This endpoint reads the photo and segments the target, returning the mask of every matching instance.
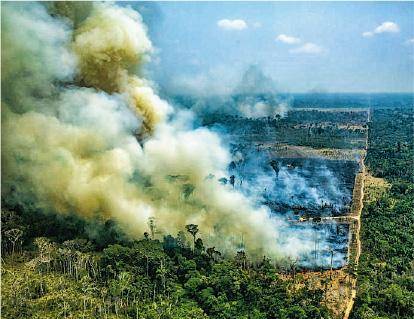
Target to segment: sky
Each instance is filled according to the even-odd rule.
[[[175,93],[216,94],[226,94],[239,84],[245,70],[254,65],[274,81],[275,90],[281,92],[414,92],[414,2],[196,2],[153,2],[134,5],[140,12],[148,26],[151,38],[156,49],[147,71],[159,86]]]

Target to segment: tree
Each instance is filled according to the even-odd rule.
[[[196,234],[198,233],[199,229],[198,230],[198,225],[192,224],[188,224],[187,226],[186,224],[186,229],[193,237],[193,251],[194,251],[196,239]]]
[[[173,236],[169,235],[165,236],[164,237],[163,244],[163,248],[165,252],[169,255],[173,255],[175,252],[178,246],[177,241]]]
[[[156,227],[155,218],[153,217],[149,217],[148,220],[148,225],[150,229],[151,234],[151,238],[154,239],[155,239]]]
[[[12,244],[12,257],[14,254],[15,250],[15,246],[18,240],[23,236],[23,232],[22,230],[17,228],[13,228],[13,229],[8,230],[4,233],[7,238]]]
[[[291,273],[293,277],[294,282],[295,280],[297,268],[298,258],[294,259],[290,257],[288,258],[290,267]]]
[[[200,254],[205,250],[205,248],[203,242],[201,238],[198,238],[195,242],[195,251]]]
[[[183,233],[185,232],[180,230],[177,235],[177,244],[181,249],[188,248],[188,245],[185,233]]]
[[[242,269],[247,269],[247,258],[246,254],[244,250],[241,250],[237,252],[235,259],[236,264],[242,267]]]
[[[166,276],[168,272],[167,267],[166,269],[165,264],[161,258],[160,265],[156,271],[156,276],[161,280],[161,284],[163,288],[163,289],[165,293],[166,287]]]
[[[206,252],[210,259],[214,261],[216,261],[216,256],[221,256],[221,253],[219,251],[215,250],[215,247],[211,247],[207,248]]]

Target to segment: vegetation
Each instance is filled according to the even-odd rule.
[[[201,239],[197,238],[198,226],[193,224],[187,225],[186,232],[182,231],[176,237],[167,236],[161,241],[153,238],[154,234],[145,233],[145,239],[138,241],[129,241],[115,236],[105,238],[109,244],[85,239],[87,235],[78,229],[88,230],[91,226],[72,218],[60,218],[38,212],[39,222],[32,220],[31,226],[25,227],[29,213],[16,210],[3,211],[2,247],[4,259],[2,270],[2,318],[181,318],[331,318],[323,302],[323,290],[297,286],[294,280],[282,277],[280,269],[275,268],[267,258],[258,263],[252,263],[243,251],[239,251],[233,259],[224,259],[214,247],[205,248]],[[49,237],[37,237],[43,230],[44,224],[51,225],[59,231],[50,233]],[[68,231],[76,229],[75,225],[79,226],[73,239],[67,239]],[[109,229],[107,225],[97,225],[98,229]],[[154,219],[148,224],[155,224]]]
[[[198,234],[203,231],[201,225],[190,224],[177,234],[157,239],[156,219],[150,219],[143,240],[136,241],[124,237],[112,221],[85,221],[71,215],[58,216],[33,206],[29,200],[18,198],[17,192],[2,199],[2,318],[138,318],[147,319],[209,318],[284,319],[331,318],[332,314],[327,310],[326,288],[328,281],[324,281],[318,287],[302,280],[294,262],[288,268],[277,265],[265,257],[259,262],[252,262],[243,250],[236,252],[233,258],[225,258],[213,247],[206,247]],[[371,192],[364,206],[361,231],[363,250],[358,269],[358,291],[352,318],[414,318],[414,242],[413,139],[413,115],[407,110],[389,110],[375,110],[370,125],[367,163],[373,175],[387,179],[389,190],[381,192]]]
[[[360,124],[366,121],[367,115],[365,111],[357,111],[329,112],[317,110],[302,111],[290,110],[286,117],[280,117],[248,118],[217,113],[206,116],[203,120],[203,125],[220,125],[224,129],[230,131],[233,137],[238,137],[241,143],[255,141],[253,142],[272,143],[277,142],[283,144],[314,147],[316,148],[363,149],[365,145],[367,128],[365,124]],[[347,118],[348,122],[344,123]]]
[[[363,209],[361,234],[362,246],[362,255],[360,259],[358,274],[358,290],[352,318],[414,318],[414,189],[413,185],[414,177],[413,160],[414,156],[413,145],[413,115],[410,109],[385,109],[374,111],[369,132],[369,147],[367,157],[367,163],[371,172],[374,176],[384,178],[390,185],[389,190],[376,193],[377,198],[368,197]],[[375,191],[368,189],[368,195],[372,195]]]

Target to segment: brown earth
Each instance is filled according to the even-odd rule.
[[[366,173],[364,162],[364,156],[362,156],[360,162],[360,172],[356,175],[353,196],[353,202],[351,207],[350,214],[346,216],[330,217],[323,218],[323,220],[333,220],[343,223],[349,223],[348,265],[341,269],[321,271],[308,271],[300,273],[295,276],[295,283],[296,287],[302,287],[306,285],[310,290],[317,289],[322,289],[324,292],[324,302],[327,307],[335,318],[339,318],[348,319],[351,312],[356,294],[356,271],[361,251],[361,244],[359,236],[360,228],[360,218],[363,206],[364,188]],[[292,275],[283,275],[283,277],[292,279]]]
[[[296,146],[283,144],[260,144],[260,148],[268,151],[272,154],[278,157],[295,158],[295,157],[320,158],[324,158],[328,160],[355,160],[359,161],[360,169],[355,178],[352,203],[350,212],[347,216],[327,217],[323,218],[322,222],[331,220],[342,223],[349,223],[348,263],[345,267],[336,270],[316,271],[308,271],[296,274],[294,279],[295,285],[292,289],[306,285],[310,290],[315,289],[322,289],[324,292],[324,302],[327,307],[335,318],[348,319],[353,307],[356,295],[357,281],[356,272],[361,252],[361,248],[360,233],[361,223],[360,219],[363,207],[364,201],[370,201],[377,197],[379,193],[385,191],[389,186],[384,180],[373,177],[367,173],[364,161],[368,146],[368,129],[364,139],[365,145],[365,149],[337,149],[327,148],[315,149],[310,147]],[[288,278],[292,279],[292,275],[282,275],[282,278]],[[326,109],[323,111],[339,111],[336,109]],[[369,191],[365,194],[365,187],[368,187]],[[368,123],[370,119],[370,113],[368,110]],[[314,222],[311,220],[304,220],[304,222]],[[361,109],[360,111],[365,111],[368,109]]]

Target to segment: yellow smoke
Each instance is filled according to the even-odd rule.
[[[129,236],[139,239],[148,228],[148,218],[153,217],[161,234],[175,234],[190,223],[199,224],[201,236],[207,245],[214,245],[223,252],[234,253],[242,238],[249,253],[259,258],[264,254],[274,256],[279,254],[277,222],[269,216],[269,211],[263,207],[255,207],[251,200],[229,187],[219,184],[217,179],[225,175],[230,158],[218,135],[204,128],[193,130],[185,128],[186,114],[177,114],[175,123],[165,119],[173,108],[157,96],[146,80],[133,73],[146,59],[152,48],[140,16],[133,10],[106,4],[95,4],[88,18],[84,19],[74,31],[70,29],[70,24],[49,16],[43,6],[35,3],[11,3],[4,6],[3,13],[7,16],[2,25],[6,33],[1,57],[11,62],[1,68],[7,76],[1,82],[10,88],[2,96],[2,122],[3,126],[2,161],[3,166],[2,195],[7,196],[14,188],[23,196],[32,196],[39,207],[62,214],[75,213],[85,218],[114,219]],[[136,131],[150,133],[141,147],[134,135]]]
[[[153,91],[145,81],[129,73],[138,71],[142,63],[148,59],[148,55],[152,50],[152,45],[146,34],[146,29],[139,14],[132,10],[104,4],[96,4],[90,15],[75,32],[73,47],[79,61],[79,81],[81,85],[97,88],[108,93],[125,93],[131,106],[143,120],[144,133],[153,133],[155,125],[164,119],[169,109],[167,105],[156,105],[153,100],[157,98]]]

